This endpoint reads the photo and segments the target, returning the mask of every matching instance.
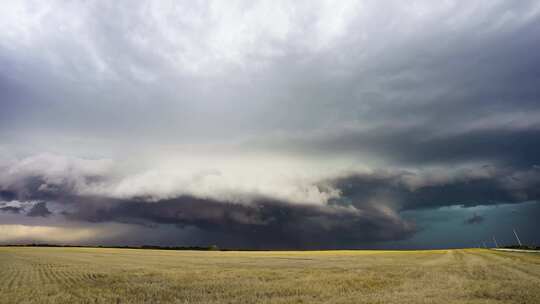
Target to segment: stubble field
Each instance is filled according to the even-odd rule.
[[[428,251],[366,251],[244,252],[177,251],[123,249],[0,247],[0,303],[540,303],[540,255],[532,253],[499,252],[479,249]]]

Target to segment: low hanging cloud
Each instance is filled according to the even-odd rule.
[[[222,235],[226,238],[235,239],[233,245],[266,248],[282,248],[331,246],[408,238],[415,230],[414,224],[400,218],[395,211],[384,204],[369,202],[355,206],[329,203],[339,197],[339,190],[326,183],[303,185],[299,184],[289,185],[306,191],[278,192],[273,196],[254,188],[251,192],[242,188],[236,189],[236,184],[231,184],[229,189],[217,188],[218,193],[235,193],[219,200],[208,194],[208,188],[216,181],[212,179],[201,185],[200,176],[195,176],[190,185],[185,182],[175,184],[177,178],[173,175],[152,176],[164,184],[176,185],[176,189],[158,187],[153,189],[139,182],[133,185],[144,189],[131,189],[129,193],[123,190],[127,181],[135,179],[130,176],[119,177],[117,170],[101,168],[103,161],[95,161],[96,168],[91,168],[92,160],[71,159],[53,155],[40,155],[10,164],[0,177],[4,183],[0,185],[5,197],[16,198],[20,201],[36,201],[28,212],[27,216],[47,216],[51,214],[45,201],[54,203],[58,214],[69,220],[92,222],[116,222],[146,225],[173,224],[180,228],[195,227],[204,232]],[[194,185],[207,190],[203,191],[195,190]]]
[[[471,225],[477,224],[481,224],[485,219],[484,216],[474,213],[473,215],[464,220],[464,224]]]
[[[3,182],[0,186],[5,196],[23,201],[35,201],[26,216],[51,216],[46,201],[55,204],[54,212],[68,220],[86,222],[117,222],[151,227],[164,224],[176,226],[180,229],[193,226],[200,231],[200,237],[234,240],[219,245],[264,248],[316,248],[405,239],[411,237],[418,229],[412,221],[401,218],[400,211],[459,205],[470,206],[520,202],[539,199],[540,171],[536,166],[527,170],[501,169],[490,166],[452,171],[435,169],[417,172],[402,170],[391,170],[333,174],[307,185],[294,185],[303,189],[314,189],[323,194],[313,201],[313,194],[306,190],[302,195],[291,192],[288,196],[278,193],[274,196],[254,190],[250,192],[230,184],[231,189],[217,188],[218,193],[235,193],[216,200],[217,195],[207,195],[215,179],[201,182],[201,175],[194,177],[191,185],[185,180],[180,184],[174,175],[153,173],[152,177],[171,187],[162,188],[145,185],[139,181],[131,186],[144,188],[119,191],[133,177],[126,173],[120,174],[115,162],[98,160],[69,159],[56,155],[40,155],[27,159],[23,159],[8,166],[0,176]],[[35,160],[39,165],[32,170]]]
[[[352,201],[364,201],[376,197],[392,202],[394,206],[400,210],[414,210],[458,205],[470,207],[481,205],[493,205],[503,203],[517,203],[527,201],[534,201],[540,199],[540,170],[534,166],[524,170],[509,168],[499,168],[492,166],[477,167],[449,170],[451,169],[428,169],[423,171],[393,170],[384,170],[367,173],[350,174],[333,180],[335,186],[340,190],[342,197],[348,198]]]
[[[28,216],[37,217],[46,217],[52,214],[47,207],[47,206],[46,202],[39,202],[35,204],[34,204],[30,210],[28,211],[26,215]]]
[[[19,214],[22,210],[22,208],[18,207],[8,206],[4,206],[6,207],[0,207],[0,211],[3,212],[9,212]]]
[[[265,200],[255,201],[248,205],[242,205],[220,201],[203,200],[191,197],[180,197],[175,199],[159,201],[154,203],[131,201],[121,201],[104,208],[93,205],[84,207],[72,213],[66,213],[67,218],[94,222],[107,221],[116,221],[139,224],[173,224],[180,228],[193,226],[204,232],[220,235],[226,239],[234,239],[233,245],[254,248],[327,248],[378,241],[403,239],[411,236],[415,230],[414,224],[400,218],[393,211],[377,206],[368,206],[361,208],[301,205]],[[220,237],[213,240],[223,246],[231,246],[231,244],[221,243]]]

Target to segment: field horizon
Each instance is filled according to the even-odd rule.
[[[189,251],[219,251],[232,252],[236,251],[241,252],[262,252],[266,251],[279,252],[300,252],[323,251],[398,251],[425,251],[448,250],[473,249],[495,249],[495,247],[489,247],[485,248],[477,247],[459,247],[437,248],[394,248],[390,249],[380,248],[312,248],[305,249],[301,248],[285,248],[281,249],[267,248],[239,248],[219,247],[214,245],[208,246],[168,246],[146,245],[89,245],[42,243],[25,243],[23,244],[0,244],[0,248],[5,247],[21,247],[70,248],[91,248],[114,249],[129,249],[152,250],[166,250]],[[508,247],[500,247],[504,249]]]
[[[540,254],[504,252],[485,249],[384,250],[257,251],[208,251],[67,247],[20,247],[0,246],[0,288],[3,303],[504,303],[534,303],[540,301]]]

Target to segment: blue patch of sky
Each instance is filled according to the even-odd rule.
[[[413,237],[402,241],[374,244],[375,247],[393,249],[414,249],[463,248],[483,246],[484,241],[487,247],[494,247],[493,236],[501,246],[518,244],[511,230],[515,228],[523,244],[540,246],[540,202],[532,201],[517,204],[503,204],[484,206],[466,207],[458,206],[444,207],[436,209],[407,211],[400,214],[405,218],[416,223],[418,231]],[[466,220],[471,218],[475,215],[483,219],[474,223],[466,223]]]

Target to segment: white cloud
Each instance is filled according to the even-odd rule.
[[[143,168],[137,171],[121,171],[125,164],[115,163],[109,159],[90,160],[51,154],[42,154],[15,161],[0,173],[0,189],[20,190],[23,194],[28,191],[29,179],[37,177],[41,184],[36,186],[36,191],[46,195],[47,193],[64,192],[85,196],[97,195],[103,197],[126,199],[137,197],[145,197],[151,200],[159,200],[175,198],[183,195],[206,199],[248,204],[257,199],[266,198],[295,203],[325,205],[329,199],[339,197],[339,191],[329,186],[317,186],[320,180],[332,176],[337,171],[325,172],[320,168],[314,170],[313,163],[298,163],[285,159],[248,158],[244,157],[235,158],[227,157],[218,162],[218,157],[190,157],[153,160],[151,168]]]

